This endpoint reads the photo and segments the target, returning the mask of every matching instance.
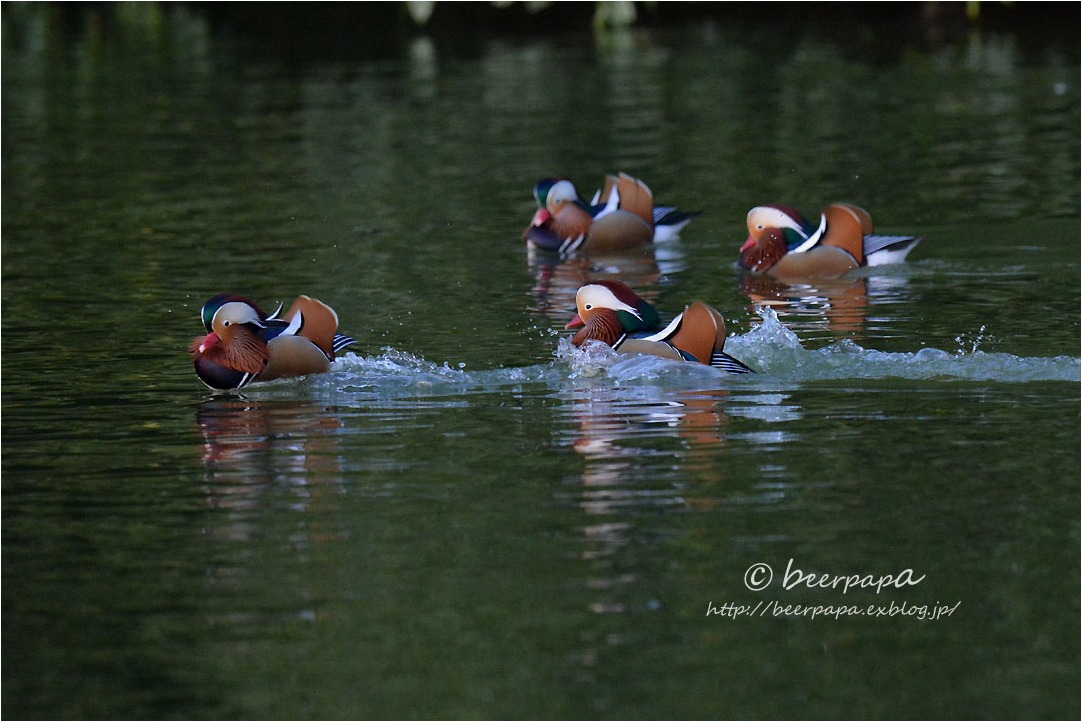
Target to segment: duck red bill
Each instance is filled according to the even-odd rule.
[[[548,222],[551,218],[551,214],[547,209],[541,208],[535,214],[530,225],[537,227],[541,226]]]
[[[218,344],[220,340],[217,334],[212,332],[205,337],[199,346],[198,349],[200,353],[204,353],[208,349]]]
[[[584,326],[585,324],[580,315],[577,314],[566,324],[565,329],[575,328],[577,327]]]
[[[748,238],[742,246],[739,252],[743,252],[748,249],[756,245],[756,241],[754,237],[750,236]]]

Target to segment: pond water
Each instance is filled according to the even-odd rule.
[[[41,8],[5,5],[3,45],[3,716],[14,718],[362,718],[1065,717],[1079,716],[1079,47],[1032,43],[1019,33],[971,32],[936,43],[888,42],[890,27],[871,26],[859,41],[796,27],[779,42],[767,24],[706,21],[613,33],[486,37],[469,49],[418,33],[376,57],[331,52],[299,58],[223,28],[193,8],[133,4],[113,22],[60,29]],[[228,290],[271,306],[305,292],[332,304],[356,345],[328,374],[214,396],[195,377],[187,351],[203,300]],[[842,198],[870,208],[880,230],[925,236],[906,264],[860,272],[842,282],[788,285],[742,275],[734,264],[749,207],[780,201],[811,211]],[[528,254],[520,235],[533,213],[532,184],[544,175],[570,175],[587,191],[618,169],[646,179],[661,202],[701,212],[679,239],[632,258],[558,259]],[[565,330],[579,284],[594,278],[622,278],[670,316],[698,297],[721,309],[730,327],[727,349],[759,372],[732,378],[706,368],[570,348]]]

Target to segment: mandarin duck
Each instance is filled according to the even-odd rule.
[[[647,354],[675,360],[705,364],[732,373],[753,372],[748,366],[723,351],[726,333],[725,321],[718,311],[700,302],[694,302],[662,329],[659,316],[654,307],[621,282],[604,280],[581,286],[576,295],[577,313],[565,328],[581,328],[572,339],[573,346],[580,347],[590,340],[602,341],[622,353]]]
[[[607,176],[604,188],[598,191],[589,204],[581,197],[573,183],[568,179],[546,178],[535,184],[534,193],[538,209],[523,236],[532,247],[567,254],[577,251],[596,253],[625,251],[651,242],[674,239],[698,212],[683,212],[671,207],[654,206],[653,194],[645,183],[624,173],[614,176]]]
[[[851,204],[835,203],[823,210],[818,226],[812,224],[798,211],[788,206],[776,205],[759,206],[749,211],[747,218],[749,237],[740,249],[738,265],[750,271],[770,274],[779,277],[835,278],[859,267],[883,265],[902,262],[908,254],[922,239],[916,236],[896,236],[874,235],[871,217],[864,209]]]
[[[220,294],[209,299],[202,307],[201,316],[207,335],[193,339],[189,349],[193,356],[196,373],[209,388],[220,390],[239,389],[252,382],[326,372],[337,353],[356,341],[337,332],[338,318],[334,310],[320,301],[304,295],[298,297],[284,315],[280,315],[281,306],[269,317],[252,300],[233,294]]]

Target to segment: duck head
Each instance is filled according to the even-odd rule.
[[[565,179],[548,178],[540,181],[535,185],[534,195],[538,205],[538,209],[531,222],[530,228],[547,228],[561,240],[583,236],[588,232],[593,221],[589,205],[581,198],[572,182]]]
[[[202,308],[201,315],[207,335],[195,338],[189,346],[197,374],[209,387],[221,389],[239,388],[264,369],[270,359],[267,342],[259,333],[266,328],[267,316],[251,300],[230,294],[222,294],[207,301]]]
[[[626,334],[656,330],[660,324],[660,318],[653,306],[639,296],[626,285],[618,281],[598,281],[581,287],[576,294],[577,315],[567,323],[566,328],[581,328],[572,339],[574,346],[581,346],[588,340],[598,340],[613,346]]]
[[[817,229],[797,210],[789,206],[779,205],[767,205],[752,208],[747,215],[747,225],[749,236],[740,249],[739,265],[746,269],[758,272],[766,272],[785,255],[807,242]]]

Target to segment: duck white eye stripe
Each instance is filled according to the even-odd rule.
[[[583,307],[590,306],[606,308],[615,311],[624,311],[642,321],[641,312],[636,308],[622,301],[607,287],[597,284],[590,284],[581,288],[576,296],[577,303]]]
[[[548,201],[559,201],[557,200],[570,201],[575,200],[577,196],[577,192],[573,184],[569,181],[564,180],[554,184],[550,190],[548,196]]]
[[[234,301],[223,304],[215,313],[212,323],[220,318],[223,322],[227,320],[233,323],[249,324],[253,324],[261,328],[265,327],[256,310],[246,303]]]
[[[619,300],[609,289],[605,289],[611,298],[613,302],[611,307],[615,310],[621,310],[626,311],[640,320],[642,320],[640,312],[634,307]]]

